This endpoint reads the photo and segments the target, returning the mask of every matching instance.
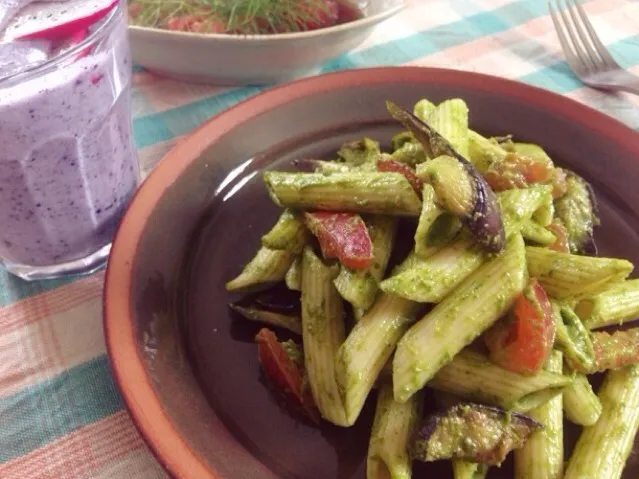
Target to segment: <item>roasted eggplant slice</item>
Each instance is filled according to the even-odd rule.
[[[284,283],[279,283],[268,290],[261,291],[251,294],[245,296],[238,301],[228,304],[229,308],[238,314],[249,320],[283,328],[301,336],[301,318],[300,295],[299,291],[292,291],[287,288]]]
[[[468,160],[454,150],[447,140],[420,119],[392,102],[387,102],[387,108],[392,117],[403,124],[422,144],[431,157],[435,159],[419,165],[418,175],[430,182],[436,190],[438,199],[444,208],[451,208],[450,212],[457,215],[468,227],[478,243],[491,252],[500,252],[505,246],[505,234],[502,218],[495,195],[482,176]]]
[[[301,335],[302,333],[301,318],[296,315],[289,315],[271,311],[260,309],[253,307],[246,307],[238,305],[239,304],[229,303],[229,308],[249,320],[286,329],[296,334]]]
[[[297,291],[291,291],[283,283],[279,283],[274,286],[266,290],[262,291],[246,296],[240,303],[241,306],[246,306],[253,305],[258,308],[280,313],[299,316],[301,308],[300,305],[300,293]]]
[[[555,201],[555,209],[556,215],[567,229],[570,249],[572,253],[593,256],[597,256],[597,249],[594,239],[594,227],[599,225],[598,209],[595,194],[590,184],[585,180],[576,174],[566,170],[566,193],[560,198]]]
[[[426,419],[416,436],[413,446],[413,458],[427,462],[443,459],[462,459],[484,464],[500,465],[510,451],[522,447],[531,434],[543,428],[541,424],[530,417],[519,413],[509,412],[502,409],[471,403],[464,403],[435,414]]]

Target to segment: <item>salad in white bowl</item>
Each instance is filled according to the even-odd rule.
[[[322,63],[355,48],[371,34],[376,25],[401,10],[406,0],[128,0],[133,61],[153,72],[183,80],[225,85],[278,83],[317,72]]]

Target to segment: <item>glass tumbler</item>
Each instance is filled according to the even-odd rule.
[[[41,279],[93,272],[105,264],[117,226],[140,181],[138,159],[133,143],[131,117],[131,65],[127,33],[127,19],[122,6],[118,5],[103,19],[89,29],[88,36],[77,44],[59,50],[42,63],[18,72],[0,73],[0,260],[10,272],[24,279]],[[14,46],[22,48],[19,41]]]

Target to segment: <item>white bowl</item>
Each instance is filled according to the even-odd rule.
[[[249,85],[277,83],[316,73],[324,62],[354,48],[367,39],[376,25],[398,12],[405,4],[405,0],[359,0],[351,2],[360,7],[366,16],[358,20],[327,28],[307,32],[265,35],[208,34],[171,31],[130,25],[129,31],[133,61],[151,71],[164,76],[187,81],[220,85]]]

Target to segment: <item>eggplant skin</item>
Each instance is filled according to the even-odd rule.
[[[564,196],[555,200],[555,210],[557,216],[568,232],[568,239],[571,253],[592,256],[596,256],[598,252],[594,237],[594,228],[600,224],[598,206],[593,188],[585,179],[573,172],[566,170],[567,176],[567,190]]]
[[[455,159],[463,166],[464,170],[469,177],[473,186],[473,201],[469,212],[460,218],[468,227],[478,243],[491,253],[500,253],[505,246],[505,233],[503,221],[496,197],[493,191],[480,173],[471,162],[455,151],[448,141],[426,123],[408,111],[391,102],[387,102],[387,108],[392,117],[401,123],[423,144],[425,151],[429,152],[431,157],[446,155]]]
[[[495,465],[501,464],[509,452],[523,446],[531,434],[543,428],[541,424],[530,417],[519,413],[509,412],[502,409],[471,403],[463,403],[434,414],[427,418],[415,436],[412,449],[412,458],[426,462],[444,459],[462,459],[484,464]]]
[[[478,242],[488,251],[494,253],[500,252],[505,247],[505,232],[503,224],[503,219],[494,193],[476,169],[471,164],[464,165],[474,181],[474,198],[473,209],[464,221]]]

